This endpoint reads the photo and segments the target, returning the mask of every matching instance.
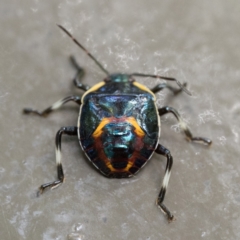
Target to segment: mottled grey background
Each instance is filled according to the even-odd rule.
[[[129,1],[97,0],[34,1],[26,0],[1,0],[0,12],[0,125],[1,129],[0,142],[0,206],[0,225],[1,239],[6,240],[32,239],[57,240],[68,239],[72,240],[113,239],[163,240],[170,239],[224,239],[233,240],[240,239],[240,176],[239,151],[240,91],[240,1],[220,0],[185,0],[181,1],[167,0],[160,1],[133,0]],[[41,110],[63,97],[73,94],[83,94],[74,88],[71,80],[75,73],[68,60],[69,54],[74,54],[87,72],[84,82],[92,85],[101,80],[104,76],[97,66],[56,27],[56,23],[62,24],[68,29],[112,72],[138,72],[158,74],[177,77],[181,82],[187,82],[193,96],[182,94],[176,97],[166,90],[158,94],[158,106],[169,105],[177,108],[195,134],[208,137],[213,140],[213,146],[209,148],[186,142],[183,135],[179,130],[176,120],[170,115],[162,120],[161,143],[170,149],[175,161],[165,203],[178,219],[169,225],[159,209],[154,205],[162,180],[166,161],[164,157],[155,155],[149,163],[134,179],[107,179],[92,168],[81,151],[77,140],[73,137],[63,136],[63,163],[67,181],[62,186],[37,198],[36,193],[38,185],[56,179],[54,144],[55,133],[61,126],[76,125],[78,109],[74,104],[70,104],[45,119],[34,116],[25,116],[21,114],[22,107],[32,107]],[[151,88],[159,81],[152,79],[138,79]]]

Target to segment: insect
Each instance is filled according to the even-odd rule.
[[[56,146],[56,159],[58,180],[41,185],[39,189],[39,193],[43,193],[46,189],[52,189],[59,186],[64,180],[64,174],[61,159],[61,140],[63,134],[77,136],[82,149],[91,163],[105,176],[109,178],[126,178],[134,176],[150,159],[155,152],[166,157],[167,162],[162,184],[156,203],[167,217],[168,221],[172,221],[175,218],[164,204],[164,200],[171,172],[173,161],[170,151],[165,147],[159,143],[160,131],[160,117],[168,113],[172,113],[176,118],[189,141],[199,142],[209,146],[212,142],[210,139],[201,137],[194,137],[189,129],[177,111],[173,108],[168,106],[157,108],[155,93],[167,88],[175,94],[183,91],[190,95],[190,93],[186,88],[186,84],[181,84],[177,79],[168,77],[138,73],[124,74],[123,73],[111,74],[105,69],[101,63],[62,26],[58,25],[99,67],[106,74],[106,78],[92,87],[82,84],[80,80],[84,76],[84,71],[71,56],[71,61],[77,69],[77,73],[74,79],[75,86],[86,92],[80,97],[75,95],[63,98],[44,110],[39,111],[28,108],[23,109],[24,114],[35,114],[41,116],[46,116],[53,111],[59,108],[68,102],[72,101],[80,106],[79,116],[76,126],[61,127],[57,133],[55,142]],[[134,80],[134,77],[146,77],[163,79],[177,83],[178,88],[174,88],[165,83],[158,84],[154,88],[150,89]]]

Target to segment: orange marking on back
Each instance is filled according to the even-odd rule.
[[[136,136],[143,137],[145,134],[139,125],[134,117],[129,117],[125,119],[127,120],[126,121],[132,124],[135,128],[134,132],[138,135]]]
[[[138,82],[134,81],[133,84],[134,85],[142,90],[147,92],[151,94],[153,97],[155,102],[156,98],[156,97],[154,93],[148,88],[142,84]]]
[[[101,136],[102,132],[102,130],[106,124],[110,123],[111,122],[111,118],[103,118],[102,120],[95,131],[94,130],[93,137],[95,138],[99,138],[97,137]]]
[[[136,136],[142,137],[146,134],[144,132],[141,128],[134,117],[125,117],[119,118],[111,117],[109,118],[103,118],[102,120],[95,131],[94,130],[93,136],[94,138],[98,138],[102,134],[102,130],[108,123],[112,123],[127,122],[134,126],[135,130],[133,131],[138,135]]]
[[[130,168],[134,166],[135,160],[138,158],[142,158],[142,157],[139,153],[139,152],[142,148],[144,144],[142,141],[142,139],[145,135],[144,131],[141,128],[134,117],[124,117],[118,118],[114,117],[110,117],[108,118],[103,118],[102,120],[92,135],[95,140],[95,146],[98,152],[98,155],[102,161],[104,161],[106,166],[112,171],[110,172],[128,172]],[[121,169],[116,169],[112,166],[111,162],[107,157],[104,152],[104,148],[102,144],[101,136],[103,132],[103,128],[109,123],[118,123],[120,122],[127,122],[131,124],[134,128],[134,131],[137,137],[136,142],[135,150],[136,150],[133,154],[128,160],[127,166],[125,168]]]

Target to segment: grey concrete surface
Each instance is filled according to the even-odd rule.
[[[159,1],[133,0],[129,1],[99,0],[32,1],[2,0],[0,8],[0,137],[0,206],[0,231],[2,240],[37,239],[51,240],[74,239],[83,240],[116,239],[149,240],[222,239],[233,240],[240,239],[240,164],[239,160],[240,108],[240,14],[240,1],[208,0],[185,0],[181,1],[167,0]],[[74,88],[71,80],[75,73],[68,60],[69,54],[74,54],[86,71],[85,83],[92,85],[101,80],[104,75],[93,62],[56,27],[56,23],[62,24],[74,34],[105,66],[110,72],[140,72],[173,76],[188,84],[192,97],[183,93],[176,97],[166,90],[158,94],[158,106],[168,105],[177,108],[195,134],[208,137],[213,140],[213,145],[209,148],[185,141],[176,121],[171,115],[162,119],[161,143],[170,149],[174,159],[174,164],[165,203],[172,211],[178,220],[169,224],[160,210],[156,207],[155,202],[162,180],[166,161],[164,157],[155,155],[142,171],[135,177],[130,179],[107,179],[97,172],[87,161],[79,146],[77,138],[64,136],[62,149],[66,182],[60,187],[36,198],[37,188],[43,183],[56,179],[54,144],[55,133],[62,126],[76,125],[78,109],[74,104],[70,104],[46,118],[22,115],[22,108],[31,107],[41,110],[63,97],[73,94],[83,94]],[[138,79],[150,88],[160,81],[152,79]]]

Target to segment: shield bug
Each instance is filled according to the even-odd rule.
[[[62,127],[56,134],[56,159],[58,179],[55,181],[41,185],[39,190],[40,194],[49,188],[51,189],[60,185],[64,180],[64,174],[61,161],[61,139],[63,134],[77,136],[82,149],[91,163],[105,176],[111,178],[126,178],[134,176],[150,159],[155,152],[166,157],[167,161],[165,172],[160,192],[157,199],[157,205],[167,217],[169,222],[174,219],[173,215],[163,203],[169,180],[173,161],[170,151],[159,143],[160,131],[160,117],[167,113],[171,113],[175,116],[188,140],[202,143],[207,145],[211,145],[211,139],[200,137],[194,137],[189,129],[179,114],[176,109],[166,106],[157,109],[155,93],[167,88],[175,94],[183,91],[190,95],[190,93],[186,88],[186,84],[181,84],[177,79],[163,76],[138,73],[123,74],[125,73],[110,74],[96,58],[89,52],[63,27],[58,25],[98,66],[106,75],[106,78],[92,87],[82,84],[80,80],[84,74],[83,70],[71,56],[71,61],[77,69],[77,73],[74,79],[75,86],[86,92],[80,97],[75,95],[64,98],[58,101],[51,106],[42,111],[39,111],[28,108],[23,109],[24,114],[35,114],[41,116],[46,116],[66,103],[72,101],[80,106],[79,117],[78,116],[77,126]],[[178,88],[174,88],[164,83],[156,85],[152,90],[134,80],[134,77],[145,77],[162,79],[177,83]]]

